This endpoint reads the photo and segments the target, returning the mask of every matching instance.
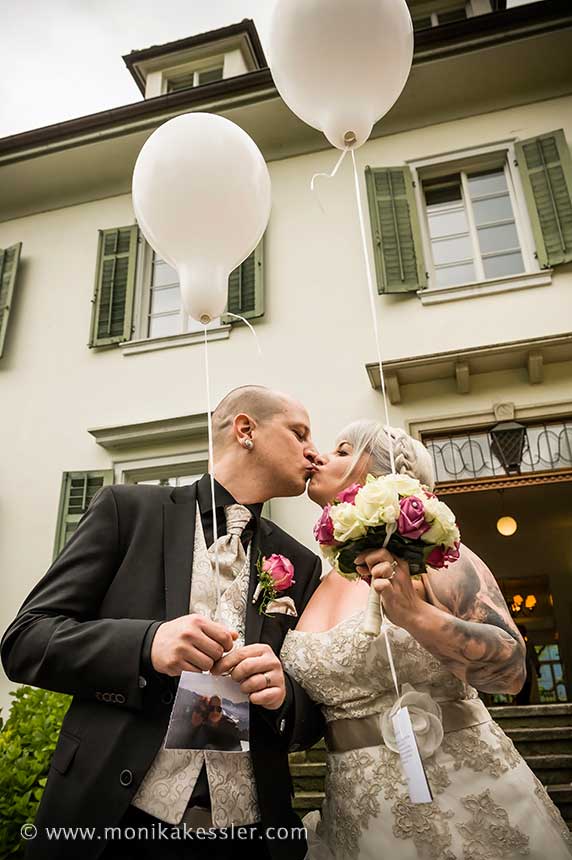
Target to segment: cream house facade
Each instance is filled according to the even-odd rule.
[[[250,381],[289,391],[309,406],[315,443],[327,450],[344,424],[358,417],[383,417],[350,165],[310,192],[311,175],[332,168],[337,156],[321,135],[300,122],[277,96],[253,22],[128,54],[126,64],[141,90],[141,102],[0,140],[0,247],[3,251],[0,311],[1,506],[0,513],[0,626],[3,630],[70,534],[101,482],[190,481],[207,468],[203,336],[180,312],[175,272],[155,257],[136,228],[130,194],[131,172],[142,143],[162,121],[188,110],[212,110],[237,122],[255,139],[267,161],[273,186],[273,213],[261,246],[231,278],[228,307],[251,318],[264,354],[260,359],[248,328],[223,317],[209,331],[209,351],[214,397]],[[555,701],[572,698],[572,641],[564,635],[572,619],[572,456],[572,70],[572,10],[567,2],[548,0],[511,7],[486,1],[411,3],[416,29],[415,65],[401,99],[357,154],[364,194],[369,201],[370,248],[379,288],[376,304],[393,421],[433,446],[442,489],[458,512],[466,538],[508,583],[529,582],[542,618],[527,610],[535,642],[559,646],[550,659]],[[519,469],[504,468],[491,443],[490,428],[513,420],[527,427],[527,448]],[[305,498],[272,501],[272,518],[310,545],[315,509]],[[508,504],[522,512],[517,536],[501,539],[495,529],[497,510]],[[507,585],[506,595],[526,613],[527,588]],[[8,704],[9,681],[0,680],[0,704]],[[556,454],[544,448],[556,438]]]

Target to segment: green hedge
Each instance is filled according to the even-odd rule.
[[[25,686],[10,694],[14,697],[8,719],[4,723],[0,716],[0,859],[23,857],[23,844],[20,837],[20,829],[25,823],[33,822],[46,781],[51,760],[57,741],[62,721],[71,701],[70,696]]]

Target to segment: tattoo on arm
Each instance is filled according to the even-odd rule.
[[[423,578],[428,602],[444,612],[437,636],[433,640],[439,651],[439,658],[445,667],[462,680],[485,692],[517,692],[525,679],[525,646],[492,573],[480,558],[463,545],[460,559],[445,571],[424,574]]]

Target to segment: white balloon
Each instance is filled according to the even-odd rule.
[[[369,138],[374,123],[388,112],[399,96],[408,78],[413,58],[413,27],[406,0],[277,0],[272,14],[269,43],[269,62],[275,84],[281,96],[293,112],[308,124],[322,131],[333,146],[343,150],[347,145],[360,146]]]
[[[237,124],[217,115],[197,112],[181,115],[164,123],[150,136],[140,151],[133,173],[132,196],[136,218],[144,235],[157,254],[178,271],[183,305],[188,315],[205,324],[220,316],[227,303],[228,279],[231,272],[247,258],[261,240],[268,223],[271,206],[271,189],[269,173],[263,157],[253,140]]]

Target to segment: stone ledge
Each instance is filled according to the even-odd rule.
[[[114,450],[134,446],[161,444],[196,437],[202,437],[206,439],[208,429],[206,412],[192,415],[182,416],[152,421],[87,429],[99,445],[105,448]]]
[[[432,382],[443,379],[450,379],[459,394],[470,393],[472,376],[491,372],[526,369],[530,384],[541,384],[543,379],[543,368],[545,364],[572,361],[572,331],[555,335],[505,343],[482,346],[384,361],[382,365],[389,399],[392,404],[400,404],[403,394],[402,388],[407,385]],[[365,364],[372,389],[380,389],[380,374],[378,362]]]

